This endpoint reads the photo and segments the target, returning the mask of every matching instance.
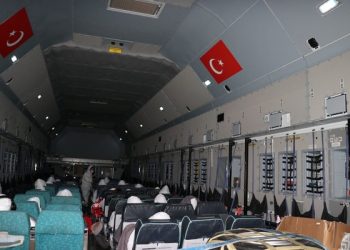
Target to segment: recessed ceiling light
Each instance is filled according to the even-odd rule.
[[[128,130],[123,131],[125,132],[126,135],[128,132]]]
[[[49,118],[49,116],[46,116],[45,119],[48,120]]]
[[[52,131],[55,130],[55,127],[52,127]]]
[[[339,5],[339,1],[337,0],[328,0],[326,1],[322,4],[319,6],[319,11],[323,14],[327,13],[328,12],[333,9]]]
[[[121,141],[124,139],[120,138],[120,142]]]
[[[54,134],[57,136],[58,136],[58,133]]]
[[[209,86],[211,83],[211,81],[210,80],[206,80],[204,83],[205,86]]]
[[[165,110],[164,109],[164,107],[160,106],[159,109],[161,111]]]
[[[143,124],[140,124],[141,129],[143,126]]]
[[[39,99],[43,98],[42,97],[42,95],[40,94],[36,97]]]
[[[11,61],[14,63],[18,60],[16,56],[14,54],[11,58]]]

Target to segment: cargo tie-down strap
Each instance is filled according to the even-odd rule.
[[[322,250],[328,250],[328,248],[324,247],[320,242],[316,240],[306,236],[295,234],[284,233],[278,232],[271,230],[266,230],[266,232],[275,232],[275,235],[263,237],[245,238],[240,238],[221,242],[213,243],[208,243],[205,245],[193,247],[179,249],[182,250],[202,250],[215,249],[220,248],[226,245],[233,244],[242,241],[259,241],[264,240],[275,239],[278,237],[293,237],[291,238],[299,237],[310,240],[312,242],[317,244],[321,247],[322,245]]]

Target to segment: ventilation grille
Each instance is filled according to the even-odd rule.
[[[156,2],[157,1],[137,0],[109,0],[108,10],[110,10],[122,12],[132,14],[145,16],[149,17],[153,17],[157,18],[160,14],[164,6],[164,3]]]

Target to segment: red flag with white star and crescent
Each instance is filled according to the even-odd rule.
[[[0,25],[0,53],[4,58],[19,47],[29,39],[33,34],[32,28],[25,8],[22,9],[2,23]]]
[[[222,40],[219,40],[216,44],[205,53],[200,59],[201,61],[214,79],[219,84],[242,70],[241,66],[235,57]]]

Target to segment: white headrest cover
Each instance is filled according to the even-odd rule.
[[[0,211],[10,211],[11,209],[12,202],[11,199],[7,198],[1,198],[0,201]]]
[[[197,206],[197,202],[198,203],[196,198],[192,198],[190,201],[193,208],[195,210]]]
[[[41,190],[45,190],[46,183],[45,181],[41,179],[37,179],[34,184],[35,188],[36,189]]]
[[[56,196],[73,196],[70,190],[66,189],[62,189],[64,190],[60,190],[57,194]]]
[[[166,184],[164,187],[163,186],[159,192],[161,194],[170,194],[170,191],[168,186]]]
[[[170,220],[170,216],[167,213],[163,212],[158,212],[155,214],[148,218],[151,220]]]
[[[159,194],[155,197],[154,202],[154,203],[158,203],[165,204],[167,203],[166,197],[162,194]]]
[[[32,197],[28,199],[28,201],[32,201],[37,203],[39,209],[41,212],[40,199],[37,197]]]
[[[127,204],[138,204],[143,202],[136,196],[132,196],[127,199]]]
[[[110,181],[109,177],[105,177],[104,179],[106,186]]]
[[[122,186],[127,184],[125,182],[124,180],[120,180],[118,183],[118,185]]]
[[[55,178],[52,176],[50,176],[46,182],[48,184],[53,184],[55,182]]]
[[[99,186],[106,185],[105,180],[103,179],[101,179],[98,184]]]
[[[142,188],[144,186],[141,184],[137,184],[136,183],[135,188]]]

